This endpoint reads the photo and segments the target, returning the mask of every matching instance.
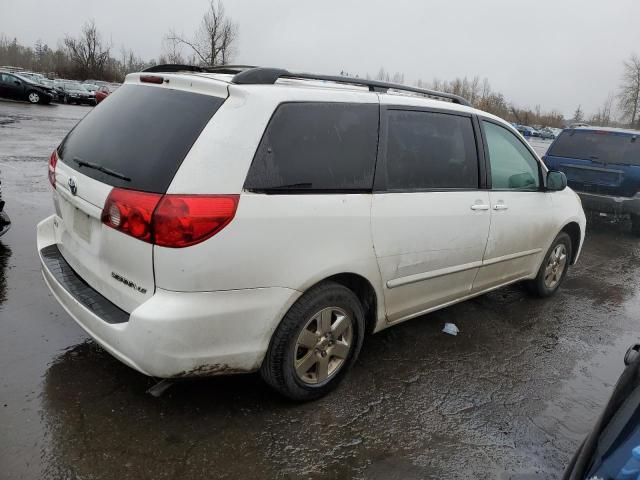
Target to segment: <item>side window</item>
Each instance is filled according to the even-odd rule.
[[[539,163],[530,152],[514,134],[507,129],[490,122],[483,121],[484,130],[486,135],[486,140],[489,152],[489,159],[491,174],[492,189],[533,190],[539,189]]]
[[[453,189],[457,188],[468,189],[478,189],[478,160],[471,118],[452,114],[402,110],[389,110],[387,114],[385,165],[386,169],[386,188],[392,190]]]
[[[372,189],[377,148],[379,109],[377,104],[311,103],[286,103],[279,106],[268,125],[256,153],[245,183],[245,188],[249,190],[342,191],[360,191]]]

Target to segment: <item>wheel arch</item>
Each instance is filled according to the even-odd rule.
[[[354,292],[362,304],[365,314],[365,334],[371,334],[376,330],[376,326],[378,322],[379,304],[379,300],[378,295],[374,287],[370,281],[362,275],[351,272],[343,272],[326,277],[309,288],[313,288],[316,285],[327,282],[334,282],[342,285]]]
[[[576,261],[580,246],[582,235],[581,229],[578,223],[574,221],[571,221],[564,226],[560,231],[568,234],[571,240],[571,259],[570,264],[573,265]]]

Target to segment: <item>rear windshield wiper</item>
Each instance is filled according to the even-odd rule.
[[[73,159],[80,167],[85,167],[97,170],[108,175],[118,178],[125,181],[130,182],[131,178],[127,177],[124,175],[118,172],[105,167],[95,163],[82,160],[77,157]]]

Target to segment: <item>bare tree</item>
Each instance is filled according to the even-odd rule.
[[[640,57],[634,53],[628,61],[624,61],[624,73],[622,78],[623,82],[618,95],[618,104],[624,119],[628,119],[631,127],[637,126],[640,127]]]
[[[183,35],[179,35],[172,31],[166,36],[166,41],[173,46],[172,50],[175,54],[177,46],[185,46],[191,49],[198,63],[205,65],[217,65],[229,63],[234,53],[235,42],[237,38],[237,25],[230,19],[226,15],[223,4],[218,0],[210,0],[209,8],[203,17],[200,25],[193,38],[189,38]]]
[[[578,123],[583,121],[584,117],[584,114],[580,104],[575,111],[573,117],[574,122]]]
[[[377,80],[389,82],[390,80],[390,74],[383,68],[385,67],[381,67],[378,73],[375,78]]]
[[[180,43],[174,40],[167,38],[163,38],[162,45],[163,53],[159,62],[160,64],[164,63],[175,64],[185,64],[186,61],[182,53],[182,49]]]
[[[83,25],[81,34],[77,39],[67,35],[64,40],[64,44],[71,61],[77,69],[80,77],[88,78],[89,76],[100,77],[104,74],[105,67],[110,57],[110,46],[103,43],[100,34],[97,30],[94,19],[88,21]]]

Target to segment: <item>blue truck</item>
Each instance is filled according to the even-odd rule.
[[[549,148],[543,160],[550,169],[562,171],[566,176],[570,187],[580,195],[585,210],[630,217],[634,234],[640,236],[640,131],[614,128],[586,127],[564,129]]]

